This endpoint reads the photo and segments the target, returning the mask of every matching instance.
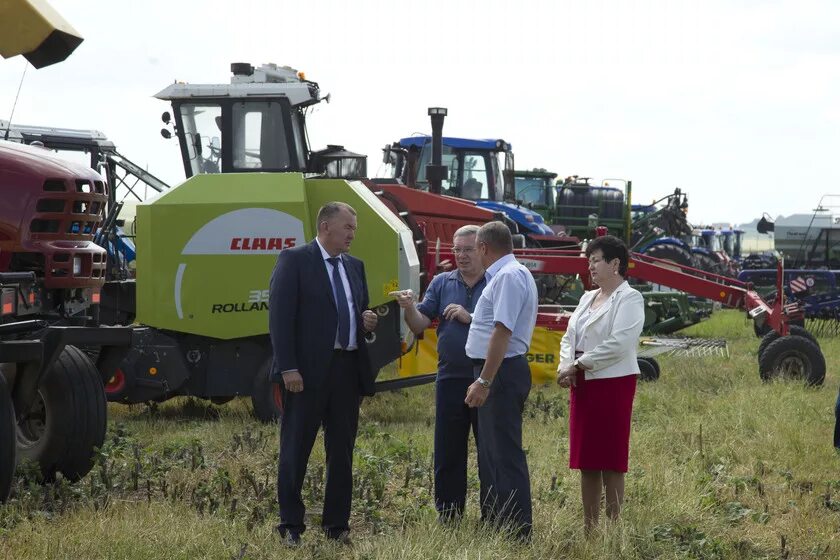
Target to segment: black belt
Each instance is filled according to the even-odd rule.
[[[522,355],[516,355],[518,356],[507,357],[502,360],[502,363],[519,359],[525,357],[524,353]],[[474,366],[483,366],[486,360],[484,359],[471,359]]]
[[[349,353],[354,353],[358,350],[357,349],[353,349],[334,348],[332,352],[336,354]]]

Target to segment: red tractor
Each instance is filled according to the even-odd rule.
[[[83,476],[91,469],[94,448],[102,446],[106,427],[106,405],[102,376],[112,373],[130,339],[129,329],[98,327],[98,302],[105,279],[105,251],[92,241],[104,217],[108,186],[92,169],[59,159],[43,149],[0,140],[0,192],[5,203],[0,207],[0,288],[2,295],[0,318],[0,415],[14,409],[12,429],[2,426],[3,435],[14,439],[4,442],[0,497],[7,497],[14,457],[36,461],[46,479],[60,473],[72,481]]]
[[[74,481],[88,473],[93,464],[94,450],[104,442],[107,409],[102,377],[115,369],[132,335],[127,328],[99,328],[97,317],[99,299],[105,279],[105,252],[92,241],[104,218],[108,187],[99,175],[88,168],[59,159],[44,149],[0,140],[0,333],[0,502],[8,497],[17,460],[28,459],[37,463],[45,480],[60,474]],[[36,68],[64,60],[81,41],[69,25],[42,3],[17,2],[4,12],[15,25],[0,34],[0,56],[24,55]]]

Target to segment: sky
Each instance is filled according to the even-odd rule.
[[[513,144],[517,169],[545,168],[561,175],[632,179],[634,202],[647,203],[679,188],[688,193],[692,223],[748,223],[766,212],[772,216],[812,211],[823,194],[840,192],[840,172],[835,159],[840,143],[840,3],[835,1],[785,0],[522,0],[518,1],[428,0],[421,2],[311,0],[257,1],[49,0],[86,40],[64,63],[38,70],[28,66],[22,56],[0,61],[0,119],[8,120],[20,85],[13,121],[22,124],[101,130],[115,143],[121,153],[173,185],[184,180],[177,142],[160,137],[160,114],[171,107],[152,96],[175,80],[197,83],[229,83],[231,62],[274,63],[296,67],[331,94],[331,104],[321,104],[308,119],[313,150],[335,143],[368,155],[368,174],[380,172],[381,147],[401,137],[430,131],[427,107],[448,107],[444,135],[504,139]]]

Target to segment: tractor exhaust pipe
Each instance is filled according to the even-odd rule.
[[[437,107],[432,107],[428,109],[428,114],[431,118],[432,132],[432,154],[431,161],[426,167],[426,177],[430,185],[429,190],[435,194],[441,194],[442,182],[446,177],[448,172],[447,167],[442,165],[442,131],[444,120],[448,113],[447,108]]]

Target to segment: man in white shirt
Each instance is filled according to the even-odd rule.
[[[497,527],[505,526],[522,540],[530,539],[532,520],[530,482],[526,457],[522,445],[522,413],[531,385],[531,375],[525,355],[529,347],[537,315],[537,288],[531,273],[514,258],[511,232],[502,222],[491,222],[481,227],[477,235],[477,247],[488,278],[488,283],[475,307],[466,344],[466,353],[473,361],[476,380],[468,389],[465,401],[470,407],[479,407],[479,450],[480,472],[488,489],[487,503],[482,504],[483,517],[495,523]]]

